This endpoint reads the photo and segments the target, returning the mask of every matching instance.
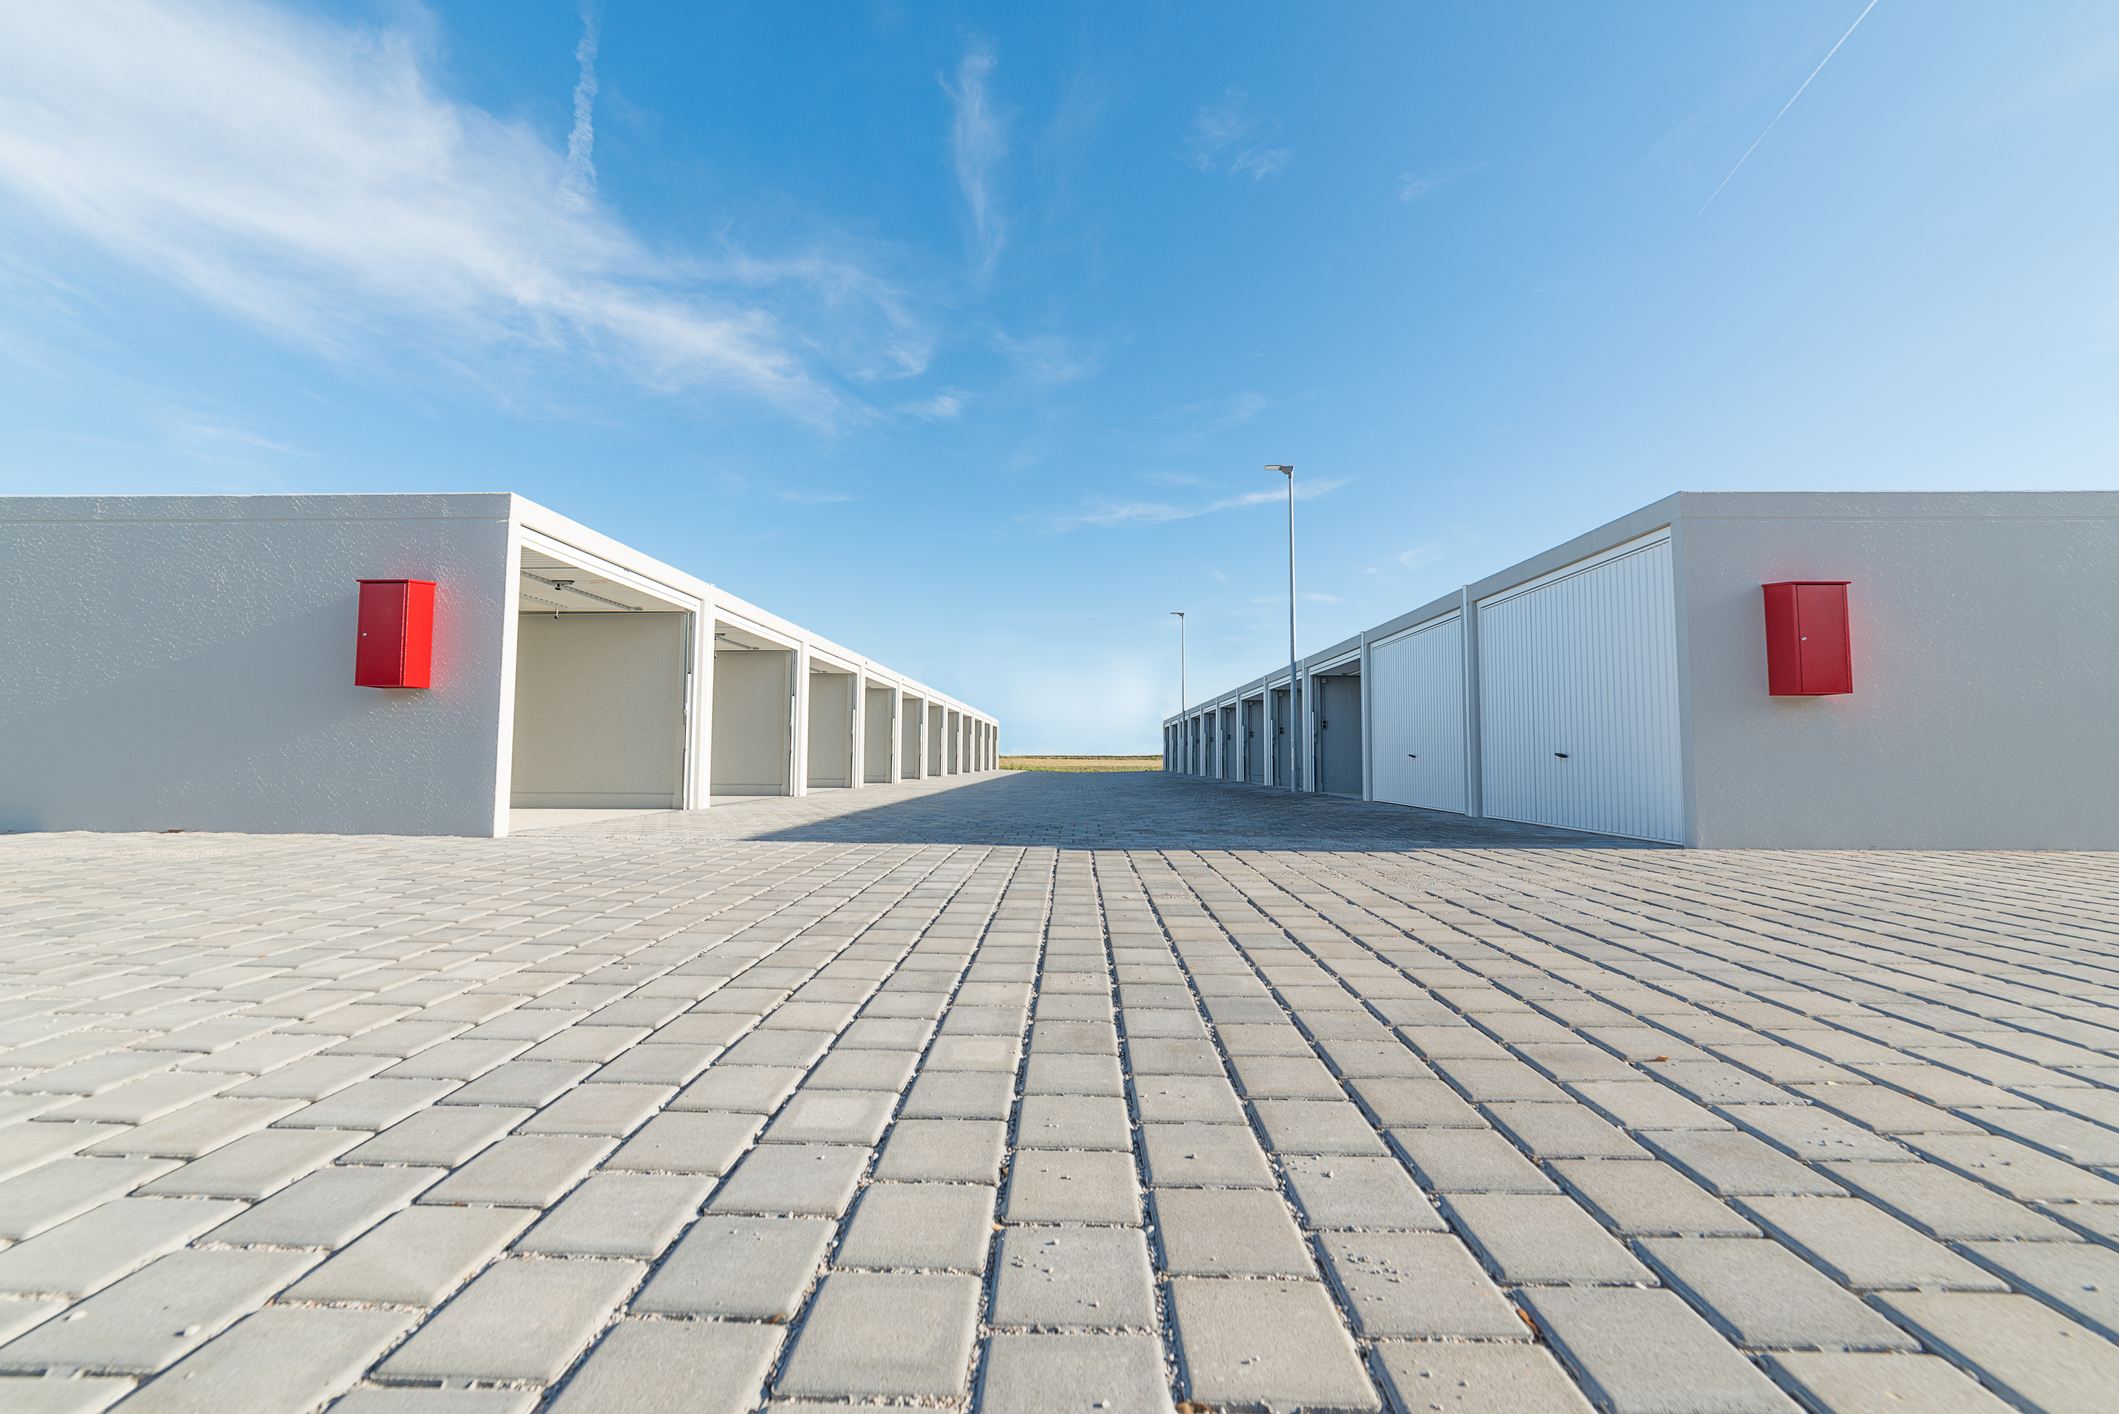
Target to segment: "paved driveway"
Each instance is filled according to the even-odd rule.
[[[1695,853],[1154,775],[1002,775],[584,824],[497,841],[308,837],[26,835],[0,839],[0,1310],[0,1409],[496,1414],[500,1411],[728,1411],[874,1400],[998,1411],[1268,1409],[1508,1411],[2099,1411],[2119,1402],[2119,860],[2102,855]]]

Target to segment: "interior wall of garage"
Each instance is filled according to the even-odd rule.
[[[892,707],[894,694],[891,688],[870,686],[865,689],[863,724],[863,781],[869,784],[889,783],[892,779],[892,753],[894,721]]]
[[[1677,532],[1694,819],[1688,841],[1703,847],[2119,849],[2119,537],[2119,493],[1685,494]],[[1767,691],[1761,584],[1802,578],[1849,579],[1854,692],[1819,698],[1772,697]]]
[[[714,655],[711,755],[712,795],[782,795],[790,793],[793,652],[769,649],[752,651],[717,651]]]
[[[514,808],[679,808],[682,804],[685,634],[688,616],[682,613],[524,613],[518,617],[511,793]]]
[[[809,676],[806,770],[806,784],[811,788],[846,788],[852,784],[852,693],[856,679],[853,675],[812,671]]]
[[[928,712],[928,737],[925,775],[931,777],[944,775],[945,770],[945,709],[938,705],[930,705]]]
[[[1358,796],[1363,794],[1362,747],[1363,739],[1361,677],[1357,674],[1335,674],[1311,679],[1318,694],[1318,717],[1316,742],[1317,788],[1321,793]]]
[[[505,494],[356,496],[11,497],[0,501],[0,623],[4,623],[8,662],[0,688],[0,828],[15,830],[197,830],[493,836],[505,823],[498,809],[502,781],[503,665],[516,605],[509,556],[512,497]],[[358,578],[435,579],[434,686],[420,691],[354,687]]]
[[[924,751],[926,704],[922,698],[905,694],[900,700],[900,754],[899,771],[901,780],[916,780],[924,776]]]

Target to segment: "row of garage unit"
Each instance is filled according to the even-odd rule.
[[[0,499],[0,559],[32,673],[0,686],[0,721],[34,748],[0,761],[0,829],[163,829],[496,835],[565,818],[554,812],[700,809],[753,796],[794,796],[997,770],[999,725],[990,715],[516,495],[19,498]],[[391,667],[378,678],[368,656],[391,634]]]
[[[1899,493],[1680,493],[1298,661],[1194,705],[1164,722],[1165,769],[1190,775],[1683,845],[1716,847],[2119,848],[2119,754],[2109,746],[2119,684],[2119,493]],[[1783,641],[1789,655],[1838,654],[1830,682],[1768,661]],[[1807,596],[1809,633],[1774,612],[1775,594]]]

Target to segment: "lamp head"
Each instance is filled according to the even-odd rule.
[[[1294,469],[1293,465],[1267,465],[1264,469],[1271,471],[1276,471],[1291,476]]]

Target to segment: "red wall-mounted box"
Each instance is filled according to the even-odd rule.
[[[355,685],[382,688],[430,688],[435,582],[415,580],[365,580],[360,580]]]
[[[1849,581],[1795,581],[1763,584],[1769,685],[1771,695],[1807,696],[1849,694],[1853,689],[1847,586]]]

